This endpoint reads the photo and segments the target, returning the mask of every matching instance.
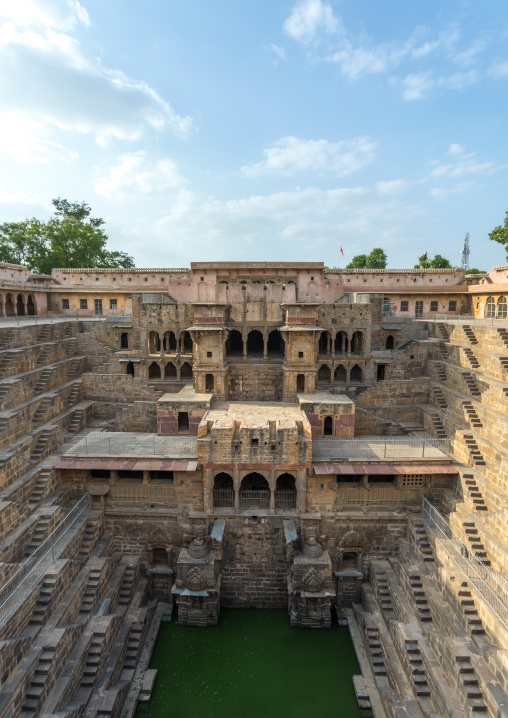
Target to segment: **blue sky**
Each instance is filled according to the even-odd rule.
[[[503,221],[508,204],[508,15],[506,2],[365,0],[316,0],[261,2],[257,0],[144,0],[82,0],[0,0],[0,222],[51,215],[53,196],[90,203],[96,216],[105,217],[111,248],[130,252],[139,266],[187,266],[191,260],[322,260],[336,266],[341,245],[345,253],[342,266],[354,256],[382,245],[392,267],[412,267],[421,253],[441,253],[458,265],[465,232],[470,232],[472,265],[483,269],[507,261],[503,247],[488,240],[488,232]]]

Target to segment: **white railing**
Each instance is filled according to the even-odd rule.
[[[116,433],[98,432],[92,432],[79,441],[66,452],[65,456],[82,455],[109,455],[119,457],[156,455],[171,458],[197,458],[197,436],[161,436],[154,434],[121,432]]]
[[[387,437],[385,438],[346,439],[314,439],[312,443],[312,461],[360,459],[376,460],[383,459],[413,459],[417,458],[434,459],[445,459],[450,453],[452,447],[449,439],[428,439],[397,437]]]
[[[484,318],[466,314],[435,314],[434,316],[425,318],[421,321],[430,322],[448,322],[452,324],[461,324],[481,326],[499,326],[504,322],[507,327],[508,325],[508,317],[486,317]]]
[[[504,585],[499,581],[495,575],[471,550],[454,531],[448,522],[426,498],[422,496],[421,514],[426,526],[454,564],[464,575],[508,629],[508,593]]]
[[[91,511],[91,501],[88,492],[72,508],[64,519],[57,525],[53,531],[41,544],[21,565],[0,590],[0,624],[1,626],[18,606],[37,581],[43,576],[49,566],[63,551],[89,516]]]

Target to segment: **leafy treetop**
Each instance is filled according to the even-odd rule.
[[[444,258],[440,254],[436,254],[433,259],[429,259],[427,253],[419,257],[419,263],[414,266],[415,270],[420,268],[425,269],[432,269],[452,268],[452,267],[448,259]]]
[[[58,198],[52,201],[56,214],[45,223],[35,218],[27,219],[17,222],[0,224],[0,261],[22,264],[39,273],[50,274],[53,268],[111,268],[118,267],[129,268],[134,267],[134,259],[126,253],[118,251],[109,251],[106,247],[108,237],[100,227],[104,224],[103,218],[90,218],[91,208],[85,203],[71,203],[64,199]]]
[[[387,262],[387,256],[385,252],[382,248],[373,248],[369,255],[363,254],[354,256],[351,262],[347,265],[346,269],[382,269],[386,268]]]
[[[503,226],[499,225],[492,230],[489,234],[489,239],[497,242],[504,245],[508,261],[508,211],[507,209],[505,218]]]

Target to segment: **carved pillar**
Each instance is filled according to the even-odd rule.
[[[234,489],[234,508],[239,510],[240,506],[240,498],[239,494],[240,486],[240,480],[239,471],[235,468],[233,477]]]
[[[150,480],[150,471],[146,470],[144,470],[143,473],[143,478],[142,483],[144,484],[148,484]]]
[[[270,508],[271,512],[275,512],[275,492],[276,484],[275,473],[272,469],[269,473],[269,477],[270,499]]]

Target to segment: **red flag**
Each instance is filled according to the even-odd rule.
[[[344,253],[342,247],[340,247],[340,251],[343,256],[344,256]]]

